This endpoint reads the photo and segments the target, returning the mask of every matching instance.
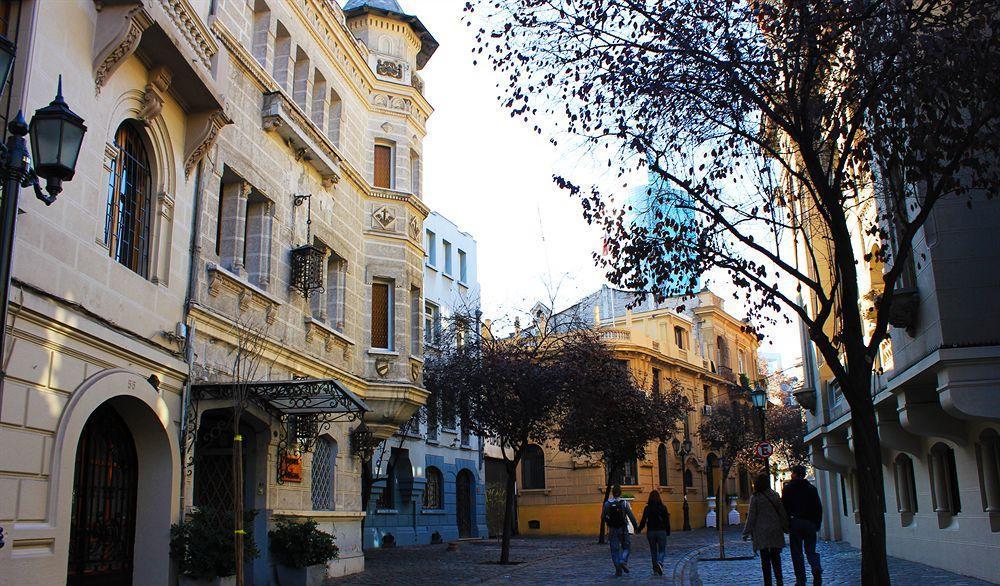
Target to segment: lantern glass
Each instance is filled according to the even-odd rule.
[[[675,453],[675,454],[679,454],[680,452],[681,443],[680,440],[675,437],[672,441],[672,446]]]
[[[691,452],[693,447],[692,444],[691,440],[686,438],[683,442],[682,446],[682,450],[686,453],[690,453]]]
[[[754,405],[756,407],[759,409],[765,408],[766,404],[766,393],[763,388],[758,386],[751,394],[751,398]]]
[[[86,129],[82,119],[70,110],[64,100],[61,91],[61,77],[55,99],[47,106],[36,111],[31,121],[29,130],[32,147],[32,156],[36,174],[43,179],[57,182],[68,181],[72,179]]]

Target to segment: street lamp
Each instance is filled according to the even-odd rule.
[[[8,125],[9,135],[0,147],[0,176],[3,182],[3,198],[0,204],[0,316],[6,325],[16,220],[18,213],[18,199],[22,187],[33,187],[36,197],[50,206],[62,190],[62,183],[73,178],[86,127],[82,118],[70,110],[63,98],[60,75],[56,97],[49,105],[36,111],[29,126],[20,110]],[[15,56],[14,45],[0,35],[0,91],[5,85]],[[6,328],[0,327],[0,348],[5,348]],[[26,137],[30,134],[32,148],[30,155]],[[40,187],[39,178],[46,181],[45,191]],[[0,365],[0,386],[5,375]]]
[[[686,467],[687,459],[693,448],[691,440],[687,437],[682,441],[674,437],[671,443],[674,451],[677,456],[681,458],[682,464],[683,524],[682,530],[687,531],[691,530],[687,489],[687,471]]]
[[[767,396],[765,388],[758,382],[751,394],[751,399],[756,410],[760,421],[760,434],[762,442],[766,441],[766,418]],[[769,457],[765,457],[764,462],[765,472],[768,478],[770,484],[770,474]]]

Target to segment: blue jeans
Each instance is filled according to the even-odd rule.
[[[609,527],[608,531],[612,560],[617,568],[620,564],[627,563],[630,555],[631,537],[626,527],[614,528]]]
[[[665,558],[667,538],[667,533],[664,529],[659,531],[647,531],[647,540],[649,545],[653,565],[658,564],[663,565]]]
[[[806,575],[803,557],[803,547],[812,572],[814,583],[819,583],[822,573],[820,558],[816,550],[817,533],[818,529],[814,523],[804,519],[794,518],[789,521],[789,542],[797,586],[806,586]]]

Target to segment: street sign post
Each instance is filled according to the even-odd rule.
[[[773,455],[774,451],[773,445],[770,442],[762,441],[756,445],[755,452],[758,457],[762,459],[766,459]]]

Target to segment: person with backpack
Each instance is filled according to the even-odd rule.
[[[789,543],[796,580],[796,586],[806,586],[806,572],[803,557],[803,549],[812,571],[814,586],[820,586],[822,581],[822,570],[820,557],[816,551],[817,534],[821,526],[823,513],[823,508],[817,489],[805,479],[806,469],[801,465],[796,465],[791,468],[792,478],[783,488],[782,501],[789,517]]]
[[[754,492],[750,500],[746,523],[743,533],[743,538],[752,537],[754,551],[760,553],[763,576],[765,586],[772,586],[772,570],[777,586],[783,586],[781,559],[781,551],[785,545],[784,534],[788,532],[788,520],[780,496],[770,488],[767,474],[759,474],[754,482]]]
[[[621,576],[623,572],[628,574],[629,570],[627,563],[630,555],[631,537],[627,526],[630,521],[633,527],[638,529],[638,524],[628,501],[621,498],[621,485],[615,484],[612,488],[612,497],[605,502],[602,509],[602,518],[607,527],[612,559],[615,567],[616,576]]]
[[[641,533],[645,526],[647,530],[647,535],[654,573],[663,576],[663,565],[665,558],[667,537],[670,533],[670,520],[669,513],[660,496],[659,491],[651,490],[647,503],[641,517],[637,532]]]

